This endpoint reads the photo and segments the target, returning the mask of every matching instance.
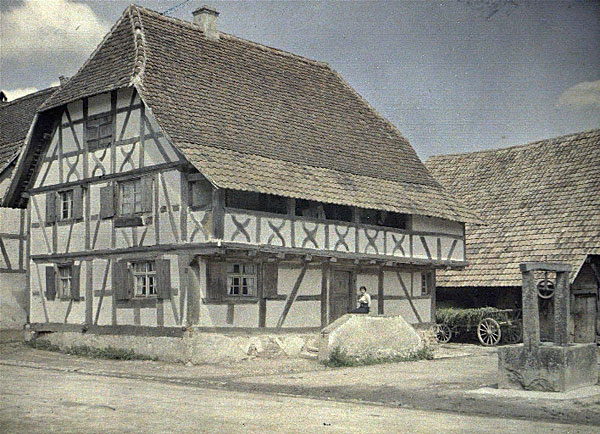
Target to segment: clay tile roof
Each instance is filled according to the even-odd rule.
[[[526,261],[543,261],[566,262],[573,266],[573,279],[588,254],[600,254],[600,129],[584,132],[503,149],[463,154],[432,157],[425,163],[431,173],[469,207],[479,213],[488,225],[466,225],[468,267],[461,271],[442,271],[437,278],[437,285],[447,287],[482,286],[486,287],[521,286],[519,263]]]
[[[9,164],[20,151],[38,108],[57,88],[51,87],[19,98],[12,101],[0,103],[0,171],[4,169],[7,164]]]
[[[218,187],[285,195],[328,202],[435,216],[457,221],[480,222],[477,217],[439,185],[429,173],[409,143],[392,124],[381,116],[334,71],[326,64],[221,33],[219,41],[208,40],[194,24],[131,5],[92,56],[74,77],[44,105],[43,110],[58,106],[78,98],[129,85],[135,86],[164,132],[183,155]]]

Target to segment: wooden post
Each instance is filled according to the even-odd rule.
[[[266,327],[266,307],[267,301],[265,297],[263,285],[264,280],[263,275],[263,269],[262,264],[258,263],[254,263],[257,268],[257,296],[259,301],[258,320],[258,326],[262,328]]]
[[[384,312],[384,271],[382,266],[381,265],[378,269],[378,314],[383,316]]]
[[[213,228],[213,234],[214,238],[219,239],[223,239],[224,235],[224,223],[225,205],[224,201],[225,201],[224,189],[214,188],[212,198],[212,206]]]
[[[569,329],[570,311],[569,307],[570,297],[569,272],[557,272],[556,279],[554,297],[554,343],[557,345],[566,346],[569,342]]]
[[[93,259],[88,259],[86,262],[85,297],[85,325],[92,325],[93,317],[93,302],[94,298],[93,293],[93,269],[94,263]]]
[[[321,286],[321,328],[324,328],[327,324],[327,317],[328,309],[327,300],[328,283],[330,266],[328,262],[323,262],[321,269],[322,273]]]
[[[432,277],[431,298],[431,305],[430,320],[431,324],[436,322],[435,318],[436,306],[437,291],[436,282],[436,272],[435,268],[432,272]]]

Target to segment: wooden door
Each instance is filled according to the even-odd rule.
[[[329,305],[329,323],[334,321],[351,310],[352,303],[351,302],[351,271],[333,270],[331,277]]]

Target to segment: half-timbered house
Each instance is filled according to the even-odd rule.
[[[572,332],[576,341],[585,342],[595,340],[596,318],[600,332],[600,318],[597,314],[597,300],[600,281],[600,130],[592,130],[508,148],[455,155],[434,156],[425,163],[436,178],[485,219],[486,225],[466,225],[466,233],[469,243],[467,250],[470,265],[464,270],[443,270],[438,273],[437,287],[440,299],[454,305],[473,306],[489,305],[507,308],[520,307],[522,279],[519,264],[523,262],[559,262],[571,265],[570,281],[572,293]],[[542,321],[547,323],[554,318],[548,300],[541,299]],[[539,279],[540,289],[549,292],[543,274]]]
[[[435,268],[465,266],[464,223],[480,221],[432,178],[406,139],[326,64],[221,33],[216,26],[217,13],[204,7],[194,12],[194,23],[168,17],[131,5],[82,67],[40,109],[8,198],[13,206],[24,206],[23,191],[29,195],[31,323],[83,324],[87,327],[125,325],[160,327],[202,326],[219,327],[323,327],[356,305],[356,287],[365,285],[373,296],[372,313],[402,314],[412,323],[429,323],[433,314]]]

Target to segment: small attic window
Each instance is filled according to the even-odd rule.
[[[101,115],[95,116],[88,119],[86,127],[87,141],[88,151],[94,151],[109,146],[112,142],[113,138],[112,117],[110,113],[106,113]]]

